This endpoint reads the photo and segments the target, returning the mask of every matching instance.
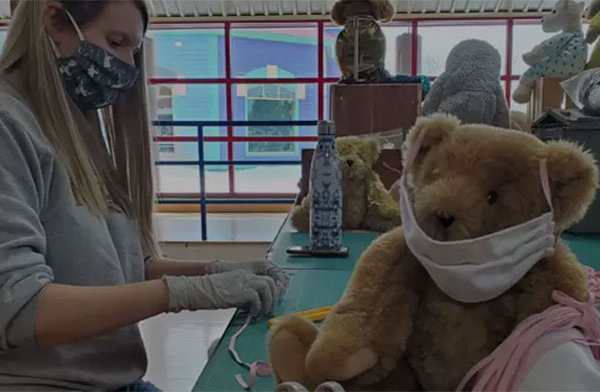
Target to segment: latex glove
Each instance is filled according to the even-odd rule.
[[[264,259],[260,260],[235,262],[224,262],[219,260],[209,263],[206,268],[208,273],[211,274],[234,271],[237,270],[243,270],[255,275],[268,276],[274,280],[277,287],[280,291],[280,294],[286,291],[290,280],[289,275],[270,261]]]
[[[251,315],[267,314],[272,311],[280,295],[280,291],[271,277],[255,275],[243,270],[234,271],[193,277],[179,276],[164,276],[163,281],[167,284],[170,293],[169,312],[178,312],[182,310],[187,310],[239,308],[248,308]]]

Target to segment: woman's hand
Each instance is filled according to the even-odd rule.
[[[286,291],[289,284],[290,279],[288,274],[270,261],[264,259],[260,260],[235,262],[224,262],[219,260],[208,263],[205,268],[208,274],[215,274],[240,270],[248,272],[255,275],[263,276],[267,276],[273,279],[277,287],[282,293]]]
[[[241,269],[237,269],[233,271],[193,277],[181,276],[177,277],[169,276],[162,277],[169,289],[170,294],[169,307],[169,312],[177,312],[184,310],[216,309],[231,308],[247,308],[252,315],[269,314],[276,304],[282,292],[271,277],[256,275]]]

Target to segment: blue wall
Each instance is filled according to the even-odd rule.
[[[222,30],[206,30],[204,31],[162,31],[153,33],[156,43],[157,77],[214,78],[224,78],[224,38]],[[277,65],[280,75],[284,73],[293,77],[317,77],[317,54],[316,39],[299,37],[294,43],[295,36],[288,39],[283,35],[281,41],[258,36],[255,31],[256,38],[239,37],[233,34],[231,38],[232,61],[231,68],[233,77],[244,77],[253,72],[263,69],[268,65]],[[186,95],[173,97],[173,116],[175,120],[226,120],[226,93],[224,85],[186,85]],[[297,101],[297,117],[293,120],[316,120],[318,115],[318,90],[316,84],[308,84],[305,98]],[[296,156],[286,155],[279,156],[273,155],[248,157],[245,143],[235,143],[234,148],[234,159],[277,159],[298,160],[301,149],[311,144],[299,143]],[[232,107],[234,120],[247,120],[245,97],[237,97],[236,86],[232,86]],[[212,143],[205,146],[206,159],[227,160],[227,147],[225,143]],[[188,143],[185,147],[178,146],[176,160],[194,160],[197,156],[196,146]],[[337,76],[337,64],[332,50],[326,50],[325,61],[329,76]],[[315,136],[315,127],[299,127],[298,136]],[[195,135],[196,130],[191,128],[177,128],[174,133],[179,136]],[[226,128],[208,130],[207,135],[226,135]],[[244,136],[245,128],[234,128],[235,136]]]

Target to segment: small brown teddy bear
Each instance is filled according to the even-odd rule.
[[[288,315],[273,327],[269,339],[269,355],[278,382],[296,381],[311,389],[325,381],[340,381],[347,390],[455,390],[463,377],[475,364],[489,355],[513,330],[522,320],[553,305],[552,292],[558,290],[578,301],[588,300],[588,277],[575,256],[561,240],[557,243],[554,253],[538,261],[511,287],[489,300],[474,303],[458,302],[442,291],[408,247],[403,227],[399,227],[376,239],[360,258],[343,296],[319,329],[311,321]],[[592,155],[565,141],[544,143],[528,133],[493,128],[483,125],[462,125],[454,118],[438,114],[428,118],[420,118],[405,141],[409,147],[422,137],[421,147],[407,179],[407,189],[415,220],[429,237],[441,242],[478,238],[529,221],[548,212],[549,208],[543,189],[542,164],[546,163],[555,230],[564,230],[582,217],[593,199],[598,185],[598,171]]]
[[[366,138],[350,137],[341,137],[336,140],[336,145],[340,158],[342,168],[343,186],[343,230],[350,230],[360,229],[378,232],[386,232],[401,224],[398,205],[388,192],[377,174],[373,170],[373,165],[377,162],[380,152],[379,143],[375,140]],[[291,226],[299,231],[304,232],[309,231],[310,201],[310,195],[307,195],[302,201],[300,205],[295,206],[291,215]]]
[[[342,81],[349,82],[380,83],[387,80],[391,77],[385,68],[385,62],[386,42],[385,37],[377,21],[388,22],[393,18],[395,11],[389,0],[339,0],[334,5],[331,11],[331,19],[337,24],[345,28],[338,34],[336,42],[336,56],[342,75]],[[355,45],[358,41],[358,81],[354,75],[355,62]]]

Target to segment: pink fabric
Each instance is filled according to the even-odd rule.
[[[589,346],[595,359],[600,361],[600,324],[597,308],[600,304],[600,273],[596,272],[591,268],[586,267],[589,277],[589,299],[586,303],[579,302],[558,291],[553,292],[552,297],[557,303],[540,314],[533,315],[522,321],[506,340],[502,343],[486,358],[473,367],[467,374],[457,389],[462,391],[466,385],[473,377],[477,377],[472,391],[512,391],[519,387],[522,381],[538,360],[551,350],[568,341],[572,341]],[[575,327],[582,332],[584,339],[567,338],[542,345],[533,350],[530,349],[538,339],[548,333],[570,330]]]
[[[251,322],[253,316],[249,315],[245,320],[241,328],[231,337],[228,349],[235,361],[239,364],[248,368],[251,377],[247,383],[239,373],[234,376],[241,387],[247,389],[251,389],[255,382],[257,376],[263,377],[272,375],[272,367],[268,362],[260,361],[256,361],[252,363],[247,363],[241,359],[235,348],[237,338],[241,335]]]

